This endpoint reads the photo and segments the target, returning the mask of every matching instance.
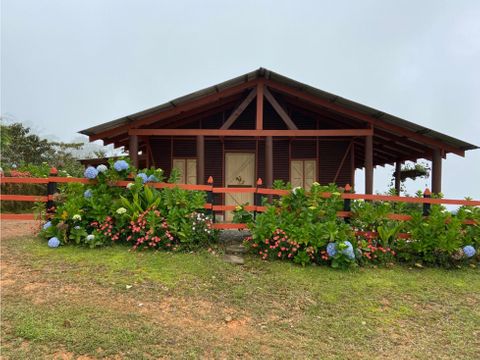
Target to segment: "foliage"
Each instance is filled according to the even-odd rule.
[[[164,181],[163,170],[154,168],[138,171],[129,164],[127,160],[122,159],[115,161],[111,160],[108,167],[101,165],[88,171],[89,178],[94,178],[95,182],[87,184],[69,183],[60,186],[60,192],[56,199],[57,207],[50,226],[43,230],[41,235],[47,239],[57,237],[63,245],[71,243],[93,247],[109,245],[114,242],[119,243],[132,244],[133,248],[178,249],[190,250],[213,243],[216,239],[217,233],[212,227],[212,220],[202,212],[206,197],[204,192],[183,190],[175,186],[158,189],[151,185],[152,182]],[[126,186],[113,186],[115,181],[129,180]]]
[[[83,167],[74,157],[71,153],[72,150],[76,150],[82,147],[84,143],[74,143],[52,142],[41,138],[35,134],[31,134],[31,129],[20,123],[14,123],[9,125],[1,124],[2,135],[1,152],[1,166],[6,173],[11,169],[30,172],[34,176],[38,175],[37,170],[41,171],[41,168],[48,164],[48,169],[53,166],[73,176],[80,176],[82,171]],[[48,175],[48,172],[42,172],[42,174]]]
[[[351,201],[352,216],[348,224],[337,217],[337,211],[342,209],[341,190],[332,185],[327,187],[315,184],[309,193],[300,188],[293,189],[290,194],[268,204],[264,213],[249,221],[252,236],[246,239],[245,245],[264,260],[282,259],[305,265],[310,263],[329,264],[333,267],[345,268],[356,265],[379,264],[388,265],[398,261],[420,265],[459,266],[464,263],[477,261],[480,242],[480,209],[476,207],[461,207],[454,215],[442,206],[432,204],[430,217],[423,217],[422,204],[397,203],[393,204],[383,201]],[[396,220],[391,214],[411,215],[411,220],[406,221]],[[472,250],[467,250],[474,255],[469,258],[464,250],[465,246],[472,246]],[[323,197],[323,192],[332,193],[331,197]],[[238,212],[245,216],[241,208]],[[465,224],[468,219],[473,224]],[[421,193],[416,194],[421,197]]]
[[[334,185],[328,186],[321,186],[316,182],[312,187],[310,192],[306,193],[303,188],[294,188],[290,194],[274,201],[272,205],[268,205],[264,213],[257,215],[256,221],[249,224],[252,235],[246,242],[247,246],[264,259],[284,259],[293,261],[304,266],[310,263],[331,263],[335,266],[345,267],[351,264],[351,258],[347,261],[341,251],[337,258],[333,259],[325,253],[328,243],[335,243],[342,244],[346,241],[354,241],[353,232],[350,227],[337,217],[337,211],[342,209],[341,194]],[[325,192],[331,192],[333,196],[325,198],[321,195]]]
[[[427,179],[430,174],[430,168],[429,164],[425,162],[420,162],[422,163],[408,164],[402,165],[400,171],[400,192],[405,192],[405,183],[407,179],[415,180],[418,178],[422,178]],[[393,171],[390,186],[395,193],[394,185],[395,179],[397,174],[396,171]]]

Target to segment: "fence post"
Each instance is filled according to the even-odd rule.
[[[431,205],[430,203],[423,203],[423,216],[428,216],[430,215]],[[431,198],[431,191],[427,188],[426,188],[423,195],[424,198]]]
[[[351,199],[344,199],[343,206],[343,211],[350,212],[351,210]],[[347,184],[345,187],[345,193],[349,193],[351,192],[351,188],[350,184]],[[350,215],[349,215],[345,217],[344,218],[344,222],[348,224],[349,222],[350,224]]]
[[[54,213],[55,211],[54,206],[55,208],[55,204],[52,198],[53,196],[57,191],[57,184],[58,183],[49,181],[47,184],[47,195],[46,210],[47,216]],[[53,166],[50,170],[49,176],[52,177],[56,177],[58,173],[57,169]]]
[[[215,213],[213,210],[213,177],[211,176],[210,175],[207,181],[207,182],[211,187],[209,191],[207,191],[207,203],[211,204],[212,207],[211,208],[207,210],[207,214],[212,216],[212,222],[215,222]]]
[[[256,207],[262,205],[262,195],[258,193],[259,186],[260,187],[261,187],[263,183],[263,180],[260,178],[258,178],[256,184],[256,190],[254,196],[254,204],[255,208],[254,213],[254,219],[256,219],[257,213]]]

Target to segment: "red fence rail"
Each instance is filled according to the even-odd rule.
[[[350,185],[347,185],[344,192],[339,195],[344,201],[344,211],[337,212],[337,217],[348,218],[352,215],[349,206],[349,201],[355,199],[360,199],[372,201],[379,201],[413,203],[422,204],[427,211],[430,204],[437,204],[471,206],[480,206],[480,200],[443,199],[431,198],[430,193],[427,188],[424,198],[416,197],[409,197],[382,195],[360,194],[350,193]],[[223,187],[215,187],[211,185],[198,185],[182,184],[160,183],[149,183],[145,185],[159,189],[176,187],[187,190],[224,194],[229,193],[250,193],[262,195],[268,195],[281,196],[289,194],[290,190],[285,190],[256,187],[237,187],[233,188]],[[44,178],[22,177],[0,177],[0,184],[6,184],[10,183],[19,184],[45,184],[72,183],[95,184],[96,180],[89,180],[84,178],[62,177],[56,177],[52,176]],[[20,195],[0,194],[0,201],[52,202],[55,197],[50,193],[45,196],[33,195]],[[203,208],[217,212],[232,211],[236,209],[236,205],[214,205],[210,200]],[[34,220],[34,214],[6,214],[0,213],[0,219],[11,220]],[[246,228],[247,224],[227,223],[216,223],[214,226],[218,229],[239,229]],[[386,216],[390,219],[401,221],[407,221],[411,219],[411,215],[390,213]],[[244,210],[254,212],[264,212],[267,207],[259,205],[246,205]],[[124,187],[133,181],[123,180],[110,183],[114,186]],[[320,195],[325,198],[330,198],[333,194],[329,192],[325,192]],[[474,220],[466,220],[465,224],[476,224]],[[261,184],[261,179],[259,179],[258,184]],[[213,183],[212,178],[208,182]],[[375,236],[372,232],[369,236]]]

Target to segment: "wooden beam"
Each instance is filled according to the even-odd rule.
[[[230,127],[249,105],[255,97],[257,93],[257,89],[255,88],[250,91],[250,92],[247,96],[242,102],[232,113],[221,127],[220,129],[226,129],[230,128]]]
[[[355,144],[352,140],[351,152],[350,156],[351,176],[351,182],[350,184],[353,189],[355,188],[355,148]]]
[[[263,81],[262,81],[258,83],[257,88],[256,112],[256,129],[258,130],[262,130],[263,128],[263,111],[264,91],[264,85]]]
[[[272,188],[273,184],[273,139],[270,135],[265,138],[265,184],[267,188]]]
[[[290,130],[296,130],[298,129],[290,117],[285,111],[281,105],[278,102],[273,95],[268,89],[266,86],[264,89],[264,95],[265,97],[272,106],[274,109]]]
[[[131,123],[98,133],[90,136],[90,141],[93,141],[119,134],[119,133],[126,132],[132,128],[136,128],[183,113],[184,112],[207,105],[236,94],[253,87],[257,84],[258,80],[251,80],[239,85],[231,87],[216,93],[183,103],[177,106],[152,115],[147,116],[141,119],[136,120]]]
[[[196,138],[197,163],[197,184],[202,185],[204,184],[205,180],[205,153],[204,136],[199,134]]]
[[[395,163],[395,187],[396,195],[400,196],[401,188],[401,168],[402,162],[397,160]]]
[[[138,136],[136,135],[129,135],[129,155],[131,162],[134,167],[138,168]]]
[[[420,134],[397,125],[391,124],[354,110],[348,109],[332,102],[307,93],[305,92],[271,80],[266,80],[266,85],[278,91],[283,92],[292,96],[298,97],[314,104],[327,108],[344,115],[364,121],[376,127],[391,131],[397,134],[401,134],[407,137],[429,145],[434,148],[440,148],[456,154],[460,156],[464,156],[465,151],[461,149],[451,146],[439,140]]]
[[[365,194],[373,194],[373,141],[372,136],[366,136],[365,139]]]
[[[373,129],[346,129],[324,130],[252,130],[235,130],[229,129],[225,130],[217,129],[132,129],[128,131],[129,135],[152,136],[195,136],[199,135],[210,136],[239,136],[256,137],[275,136],[298,137],[316,137],[314,136],[327,137],[355,136],[357,137],[373,135]]]
[[[432,193],[436,194],[441,193],[442,161],[442,157],[440,149],[435,149],[433,153],[432,164],[432,176],[431,181]]]

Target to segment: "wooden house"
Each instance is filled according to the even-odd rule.
[[[465,152],[478,147],[413,123],[298,82],[261,67],[255,71],[176,99],[162,105],[81,131],[93,141],[102,139],[105,143],[128,149],[132,163],[140,167],[161,167],[168,176],[172,168],[180,169],[182,183],[204,184],[211,175],[215,186],[229,187],[240,186],[255,186],[256,178],[262,178],[266,187],[271,187],[274,180],[278,179],[307,188],[315,181],[322,184],[335,183],[341,186],[354,183],[356,169],[365,169],[365,191],[372,194],[374,167],[394,163],[398,171],[403,161],[423,158],[432,161],[432,192],[441,192],[442,161],[449,152],[463,157]],[[252,199],[235,199],[225,199],[226,204]],[[397,177],[396,187],[401,183]]]

